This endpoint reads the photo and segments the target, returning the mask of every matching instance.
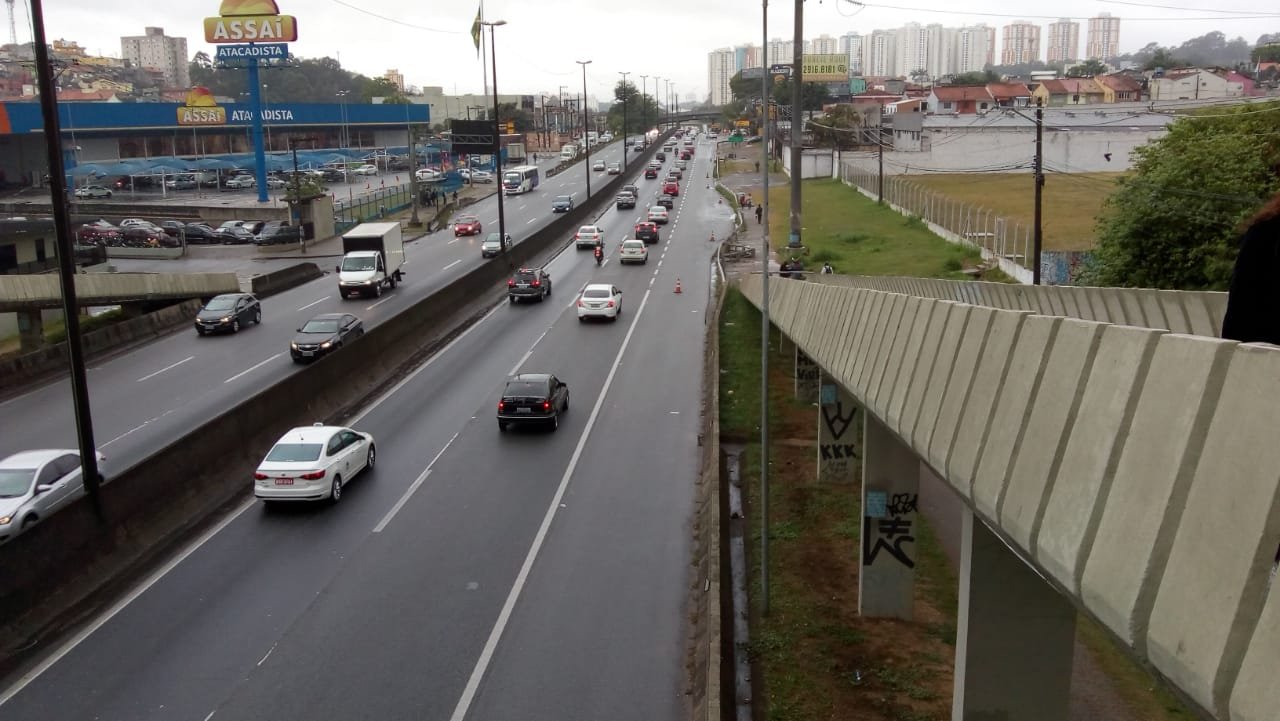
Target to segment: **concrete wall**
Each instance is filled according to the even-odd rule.
[[[234,273],[149,274],[141,273],[83,273],[75,276],[77,298],[82,306],[118,304],[125,301],[198,298],[239,291],[239,281]],[[0,276],[0,312],[41,307],[56,307],[61,305],[60,279],[56,274]]]
[[[928,280],[884,279],[900,283],[915,299],[871,289],[786,281],[770,284],[770,313],[779,328],[903,440],[1054,586],[1093,616],[1201,710],[1222,721],[1274,721],[1280,698],[1273,676],[1280,659],[1280,585],[1269,585],[1280,534],[1280,448],[1273,438],[1280,421],[1280,348],[1164,331],[1155,324],[1193,326],[1186,295],[1134,290],[1129,296],[1100,290],[1037,295],[1033,289],[959,283],[954,293],[1014,307],[1042,304],[1044,313],[1007,310],[927,296]],[[1143,328],[1086,319],[1113,312],[1147,319]],[[761,280],[757,275],[742,281],[742,291],[758,305]],[[897,367],[892,386],[882,383],[884,366]]]
[[[324,275],[324,272],[314,263],[306,262],[294,265],[269,273],[257,275],[251,278],[251,293],[260,298],[264,298],[292,288]]]
[[[886,173],[913,175],[912,167],[966,172],[978,167],[1017,165],[1021,170],[1012,168],[1006,172],[1030,172],[1028,162],[1034,142],[1034,124],[1028,120],[1026,130],[1005,129],[972,131],[926,128],[927,150],[919,152],[885,152]],[[1130,156],[1134,149],[1162,136],[1166,131],[1162,128],[1145,128],[1137,130],[1055,132],[1047,128],[1044,134],[1044,161],[1048,167],[1080,172],[1121,172],[1131,168]],[[1111,153],[1111,161],[1106,160],[1106,153]]]
[[[832,178],[834,173],[834,155],[831,150],[823,149],[807,149],[803,151],[801,162],[801,179],[822,178]],[[791,158],[789,150],[783,152],[783,170],[789,177],[791,174]]]

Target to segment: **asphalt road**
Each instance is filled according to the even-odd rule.
[[[249,502],[0,694],[0,714],[8,721],[63,719],[69,721],[442,719],[666,720],[685,719],[686,608],[701,393],[701,359],[710,281],[711,230],[722,236],[731,228],[731,213],[701,178],[710,154],[703,145],[672,219],[645,267],[616,264],[617,240],[629,233],[640,209],[602,215],[611,258],[599,269],[586,251],[567,250],[549,263],[554,293],[547,303],[499,306],[351,423],[375,436],[380,453],[378,469],[348,485],[341,505],[271,510]],[[493,413],[503,378],[514,370],[555,372],[571,386],[571,408],[557,432],[498,431]],[[623,314],[617,323],[579,323],[572,304],[586,282],[611,282],[623,290]],[[671,292],[678,277],[684,293]]]
[[[335,277],[331,274],[263,301],[263,322],[233,335],[198,337],[193,329],[170,335],[90,366],[88,374],[96,445],[108,456],[108,470],[126,468],[252,393],[296,371],[287,347],[297,327],[316,314],[351,311],[371,329],[484,262],[478,249],[484,235],[455,238],[449,228],[406,245],[405,283],[378,299],[343,300],[338,296]],[[77,446],[69,380],[63,378],[0,403],[0,457],[29,448]],[[579,168],[543,181],[535,192],[506,198],[505,213],[508,232],[517,243],[552,220],[551,201],[555,195],[571,194],[580,201],[585,199],[585,170]],[[486,233],[498,230],[496,195],[467,209],[481,219]],[[621,158],[621,145],[614,143],[601,154],[607,160]],[[602,187],[608,176],[602,172],[593,174]]]

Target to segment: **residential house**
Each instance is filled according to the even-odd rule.
[[[1198,68],[1178,68],[1150,77],[1150,100],[1159,101],[1239,97],[1244,96],[1244,88],[1242,82],[1229,80],[1227,72]]]
[[[1025,107],[1031,105],[1032,91],[1026,84],[1018,82],[1004,82],[1002,83],[989,83],[986,88],[993,98],[997,106],[1004,107]]]
[[[896,94],[879,90],[869,90],[862,93],[858,93],[851,96],[851,103],[861,110],[863,106],[874,104],[882,107],[902,99],[902,94]]]
[[[1103,103],[1141,102],[1142,98],[1142,84],[1128,73],[1115,73],[1106,75],[1097,76],[1093,79],[1100,85],[1103,91]]]
[[[910,98],[891,103],[885,106],[884,110],[885,116],[895,116],[899,113],[916,113],[923,112],[923,107],[928,100],[925,98]]]
[[[1258,88],[1258,84],[1254,79],[1233,70],[1226,71],[1226,78],[1229,83],[1239,83],[1242,89],[1242,94],[1247,97],[1257,97],[1265,94],[1262,90]]]
[[[926,108],[928,112],[936,114],[951,114],[970,115],[988,111],[995,106],[995,100],[985,86],[935,86],[928,97]]]
[[[1103,102],[1105,94],[1101,85],[1092,78],[1069,78],[1065,79],[1049,79],[1042,81],[1032,94],[1044,105],[1049,107],[1060,106],[1099,104]]]
[[[923,123],[924,113],[917,111],[903,111],[894,114],[892,150],[897,151],[920,152],[928,148],[929,142],[923,131]],[[909,102],[920,102],[918,101],[905,101]]]

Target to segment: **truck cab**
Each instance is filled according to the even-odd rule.
[[[368,296],[379,297],[385,289],[394,289],[402,279],[404,256],[403,240],[399,223],[365,223],[357,226],[343,236],[343,257],[336,269],[338,276],[340,296],[344,299],[354,296]]]

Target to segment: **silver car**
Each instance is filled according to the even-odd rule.
[[[46,449],[19,452],[0,461],[0,543],[10,540],[84,494],[79,452],[73,449]],[[105,476],[105,456],[98,452],[99,475]]]

